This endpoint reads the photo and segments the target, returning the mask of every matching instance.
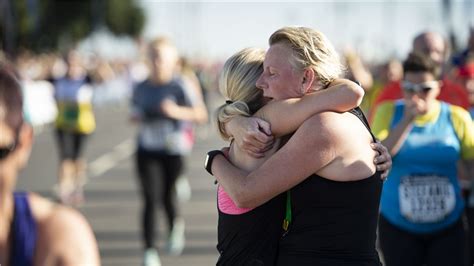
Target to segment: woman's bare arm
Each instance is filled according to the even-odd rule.
[[[346,79],[338,79],[333,82],[329,88],[308,94],[301,98],[296,98],[278,101],[274,101],[261,108],[253,117],[248,117],[238,116],[230,120],[226,125],[226,130],[235,140],[240,149],[245,151],[253,157],[258,158],[262,157],[265,152],[271,148],[274,140],[273,135],[280,136],[293,132],[303,123],[303,121],[312,115],[324,111],[330,111],[343,112],[351,109],[359,105],[362,100],[364,93],[363,89],[355,83]]]
[[[264,106],[253,115],[270,123],[272,134],[277,137],[285,135],[295,131],[306,119],[315,114],[320,112],[327,111],[345,112],[358,106],[362,100],[365,91],[355,83],[349,80],[339,79],[333,82],[329,88],[306,94],[301,98],[294,98],[283,100],[273,101]]]
[[[223,186],[225,190],[239,207],[255,207],[264,203],[280,193],[285,191],[296,185],[335,159],[336,154],[333,143],[334,139],[334,132],[326,126],[327,120],[325,121],[323,114],[318,114],[306,120],[298,129],[288,142],[278,151],[254,171],[248,173],[235,167],[224,157],[219,155],[215,157],[212,166],[212,171],[219,182]],[[318,135],[313,133],[318,131]]]
[[[51,237],[47,240],[54,242],[53,247],[50,253],[53,257],[54,265],[89,265],[93,266],[100,265],[100,258],[97,243],[92,230],[86,219],[78,211],[68,208],[62,206],[58,206],[51,217],[48,222],[48,230]]]
[[[164,99],[160,106],[162,113],[169,117],[178,120],[187,120],[199,123],[204,123],[208,120],[207,110],[204,105],[197,105],[189,107],[187,106],[181,106],[177,104],[173,101],[168,99]]]

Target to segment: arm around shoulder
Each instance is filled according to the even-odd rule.
[[[217,179],[232,199],[239,207],[250,208],[259,206],[272,198],[296,185],[329,163],[334,157],[334,153],[331,149],[331,132],[324,128],[325,119],[323,114],[318,114],[306,120],[285,145],[258,168],[249,173],[237,168],[228,161],[222,156],[216,156],[212,167],[212,171],[215,175]],[[314,134],[317,130],[318,134]]]
[[[337,79],[331,83],[331,86],[326,89],[308,93],[300,98],[294,98],[283,100],[273,101],[262,107],[255,115],[256,116],[263,119],[271,124],[271,128],[272,134],[278,137],[294,132],[306,119],[318,113],[326,111],[345,112],[358,106],[362,100],[364,93],[363,89],[355,83],[349,80],[341,79]]]

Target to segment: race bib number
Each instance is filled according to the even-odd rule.
[[[166,147],[169,152],[179,154],[186,152],[190,149],[190,145],[187,142],[185,137],[186,137],[183,132],[174,132],[176,133],[169,134],[167,138],[166,139]]]
[[[432,175],[415,175],[403,177],[399,186],[399,191],[400,211],[402,216],[412,222],[419,223],[425,223],[438,222],[442,220],[454,210],[456,201],[454,188],[447,177]]]
[[[142,125],[141,132],[141,142],[144,148],[152,150],[164,149],[166,142],[166,138],[169,133],[167,132],[172,131],[166,123],[153,122]]]

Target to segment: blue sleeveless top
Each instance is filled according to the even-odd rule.
[[[28,193],[24,192],[14,192],[14,216],[11,227],[11,234],[12,238],[10,256],[10,265],[15,266],[28,266],[33,265],[33,260],[37,237],[37,225],[31,212],[28,200]]]
[[[393,158],[392,168],[387,180],[384,184],[381,201],[381,213],[390,223],[410,232],[417,233],[431,233],[448,227],[460,219],[464,206],[457,175],[456,163],[460,158],[460,141],[454,129],[451,117],[451,112],[448,104],[441,102],[441,110],[437,119],[422,126],[414,125],[398,153]],[[403,115],[404,103],[397,100],[391,128],[399,123]]]

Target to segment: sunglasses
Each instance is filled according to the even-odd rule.
[[[425,94],[432,90],[434,87],[438,85],[438,81],[430,81],[422,83],[414,83],[407,81],[405,81],[402,83],[402,87],[405,92],[412,93],[425,93]]]
[[[16,148],[16,143],[14,142],[4,147],[0,147],[0,160],[2,160],[8,156],[13,150],[14,152],[15,146]]]

